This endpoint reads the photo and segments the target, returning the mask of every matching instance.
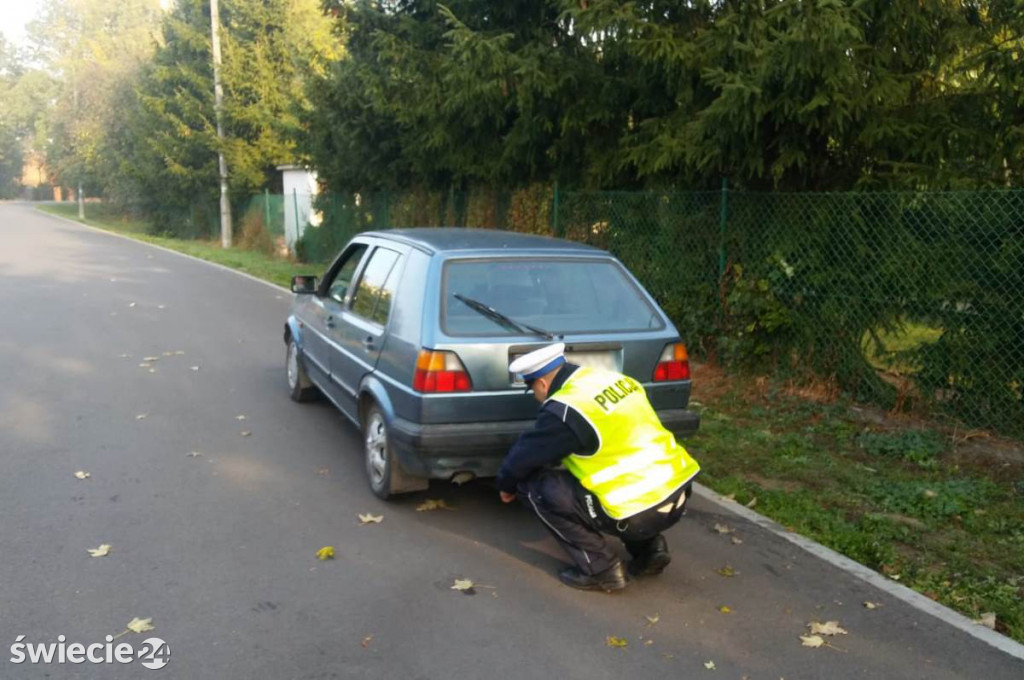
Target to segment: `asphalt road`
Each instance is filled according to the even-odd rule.
[[[394,503],[373,498],[364,480],[359,434],[326,403],[297,405],[286,396],[282,334],[288,294],[223,270],[8,204],[0,206],[0,658],[0,678],[264,678],[718,678],[1024,678],[1024,664],[909,606],[707,501],[696,501],[688,517],[668,534],[676,559],[665,574],[613,595],[575,592],[560,585],[553,575],[562,558],[538,521],[519,506],[503,506],[484,482],[457,489],[445,483]],[[168,642],[172,660],[158,672],[130,665],[12,664],[9,648],[21,634],[26,642],[101,642],[135,617],[152,618],[155,630],[118,639],[136,644],[152,634]],[[850,632],[832,639],[833,648],[805,649],[799,639],[808,621],[833,619]],[[455,511],[416,512],[423,498],[444,498]],[[457,577],[488,586],[469,596],[449,589]],[[742,545],[712,530],[717,521],[734,527]],[[314,553],[324,545],[336,546],[336,559],[320,563]],[[383,514],[382,524],[360,526],[356,514]],[[86,549],[111,544],[108,557],[91,558]],[[608,635],[626,639],[628,648],[607,647]],[[726,564],[738,573],[729,579],[715,572]],[[159,356],[151,370],[138,365],[148,356]],[[871,612],[861,605],[866,599],[884,605]]]

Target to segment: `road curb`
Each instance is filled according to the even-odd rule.
[[[728,512],[735,514],[806,551],[812,555],[841,569],[915,608],[930,615],[1015,658],[1024,660],[1024,646],[1010,638],[974,622],[963,615],[835,551],[801,535],[788,530],[778,523],[734,501],[727,499],[704,485],[694,483],[695,494]]]
[[[739,516],[781,538],[799,547],[810,554],[848,573],[898,599],[920,611],[924,612],[1013,657],[1024,661],[1024,645],[979,624],[957,612],[926,597],[839,553],[808,538],[788,530],[776,522],[738,503],[727,499],[702,484],[694,483],[696,495],[731,513]],[[76,220],[34,209],[37,213],[100,233],[147,246],[220,269],[270,287],[277,291],[291,292],[286,288],[232,268],[155,244],[85,224]]]
[[[289,289],[247,273],[227,266],[146,241],[134,238],[116,232],[85,224],[77,220],[43,211],[34,206],[35,213],[59,220],[102,234],[118,238],[157,249],[175,255],[208,265],[249,279],[256,282],[270,287],[277,291],[282,291],[292,294]]]

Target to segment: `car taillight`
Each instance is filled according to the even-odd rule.
[[[416,368],[414,373],[413,388],[420,392],[465,392],[471,390],[471,382],[468,374],[459,358],[454,352],[444,351],[421,350],[418,354]]]
[[[683,343],[675,343],[666,346],[660,357],[653,376],[653,382],[685,380],[690,379],[690,372],[687,349]]]

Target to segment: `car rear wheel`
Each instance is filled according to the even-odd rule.
[[[364,450],[366,470],[370,487],[374,494],[380,498],[386,500],[397,494],[427,489],[428,480],[410,475],[403,470],[397,459],[390,441],[387,422],[383,412],[375,403],[367,409],[363,423]]]
[[[297,402],[305,402],[313,400],[318,396],[318,390],[309,379],[304,367],[297,343],[292,337],[287,344],[286,367],[286,375],[291,399]]]

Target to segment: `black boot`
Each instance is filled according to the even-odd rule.
[[[636,577],[658,575],[672,562],[666,539],[660,534],[641,546],[628,544],[627,548],[634,557],[629,566],[629,574]]]
[[[602,590],[609,592],[624,589],[628,584],[626,569],[621,562],[617,563],[605,570],[596,574],[589,575],[574,567],[568,567],[561,570],[558,575],[560,580],[566,585],[581,590]]]

